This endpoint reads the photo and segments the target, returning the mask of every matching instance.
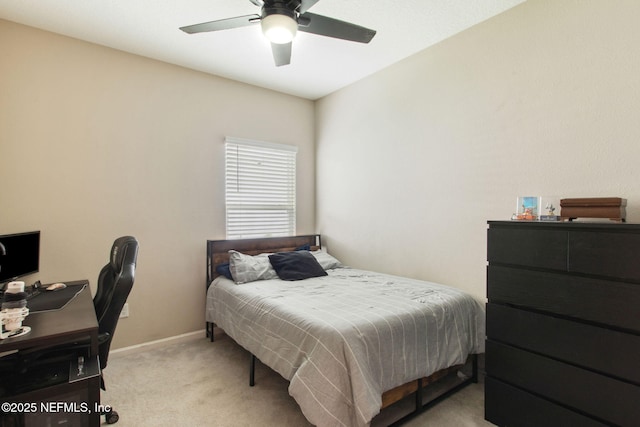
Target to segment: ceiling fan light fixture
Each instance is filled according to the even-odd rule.
[[[295,19],[287,15],[279,14],[271,14],[262,18],[261,23],[263,33],[270,42],[278,44],[283,44],[290,43],[296,35],[298,25]]]

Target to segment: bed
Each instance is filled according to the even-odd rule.
[[[213,340],[213,327],[217,326],[258,359],[289,381],[289,393],[297,402],[306,418],[316,426],[367,426],[380,410],[412,393],[416,396],[416,413],[423,408],[422,389],[426,384],[460,368],[472,355],[473,372],[449,392],[454,391],[477,379],[477,363],[474,356],[484,351],[484,308],[477,300],[459,290],[438,284],[345,267],[323,250],[319,234],[297,237],[207,241],[207,287],[206,310],[207,335]],[[310,252],[326,274],[298,280],[282,280],[271,272],[263,277],[240,284],[220,274],[233,257],[234,278],[241,276],[240,265],[244,267],[246,262],[264,262],[266,254],[298,252],[302,254],[285,254],[287,258],[307,260]],[[253,362],[249,373],[253,384]]]

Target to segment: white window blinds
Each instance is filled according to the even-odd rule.
[[[226,229],[227,239],[295,235],[296,177],[296,161],[297,147],[293,146],[240,139],[227,137],[225,141],[225,159]]]

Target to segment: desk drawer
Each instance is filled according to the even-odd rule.
[[[499,426],[522,427],[560,426],[605,427],[606,425],[578,413],[574,412],[547,400],[533,395],[521,389],[509,385],[491,377],[485,377],[485,419]]]
[[[489,265],[487,272],[487,292],[489,301],[509,304],[541,310],[579,319],[583,319],[640,333],[640,315],[638,311],[640,304],[640,285],[546,272]]]
[[[640,351],[640,336],[549,316],[505,306],[489,303],[486,314],[488,337],[493,340],[531,351],[620,378],[640,385],[640,371],[638,367]]]
[[[508,382],[531,393],[544,396],[553,401],[562,402],[565,406],[597,418],[607,420],[617,425],[624,426],[635,426],[640,418],[640,387],[545,357],[489,340],[486,344],[486,371],[488,376]]]

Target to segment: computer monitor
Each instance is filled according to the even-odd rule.
[[[0,242],[4,248],[4,252],[0,247],[0,284],[11,281],[22,276],[38,272],[39,268],[40,238],[40,231],[29,232],[6,235],[0,235]]]

